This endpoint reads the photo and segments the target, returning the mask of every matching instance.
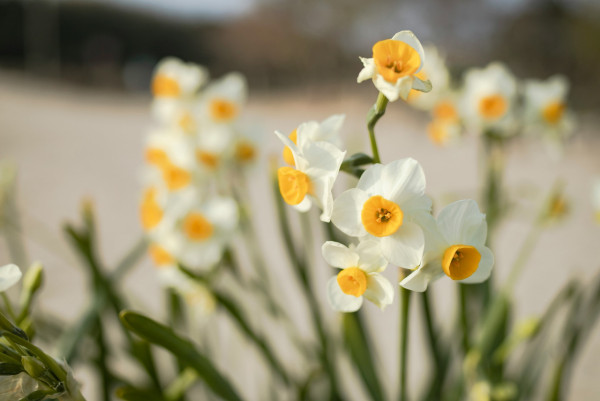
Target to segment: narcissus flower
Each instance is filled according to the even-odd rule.
[[[561,76],[554,76],[545,81],[529,80],[524,83],[524,91],[525,111],[524,115],[526,123],[525,128],[527,133],[541,135],[548,145],[551,152],[560,154],[564,140],[568,138],[572,133],[574,128],[574,118],[572,113],[567,110],[566,103],[566,97],[568,92],[569,86],[567,79]]]
[[[454,96],[448,95],[439,99],[431,111],[433,119],[427,127],[427,132],[430,139],[435,145],[443,146],[456,140],[461,135],[463,130],[456,102]]]
[[[321,141],[328,142],[339,148],[343,147],[339,132],[346,116],[342,114],[337,115],[333,115],[324,120],[320,123],[316,121],[311,121],[303,123],[289,135],[290,140],[302,148],[305,142],[316,142]],[[290,165],[294,165],[294,159],[291,151],[289,147],[285,147],[283,153],[283,158],[286,163]]]
[[[430,219],[431,201],[425,194],[425,175],[419,163],[413,159],[409,158],[395,161],[387,165],[375,164],[364,172],[355,188],[345,191],[334,202],[331,220],[341,231],[350,236],[379,241],[383,255],[391,263],[403,268],[415,268],[421,261],[424,248],[424,236],[420,224],[425,220]]]
[[[208,72],[204,67],[191,63],[186,63],[174,57],[168,57],[159,62],[155,70],[151,86],[152,94],[158,98],[178,98],[193,95],[205,83],[208,78]]]
[[[419,267],[400,282],[401,286],[410,290],[421,292],[425,291],[429,283],[445,275],[456,281],[467,283],[477,283],[485,281],[490,276],[494,261],[493,253],[485,245],[487,234],[487,226],[485,215],[480,212],[477,203],[472,200],[461,200],[446,206],[439,214],[436,221],[430,221],[422,226],[426,236],[426,247],[422,262]]]
[[[329,241],[322,246],[322,253],[324,258],[329,265],[342,269],[336,276],[331,277],[327,284],[327,299],[334,310],[342,312],[353,312],[359,309],[363,302],[363,296],[382,309],[393,302],[394,290],[390,282],[380,274],[387,266],[387,261],[382,255],[379,242],[371,240],[361,241],[358,246],[351,245],[347,247],[337,242]]]
[[[274,132],[285,146],[289,147],[295,162],[295,168],[289,167],[281,167],[278,171],[278,181],[281,194],[285,202],[293,206],[301,212],[309,211],[313,200],[322,211],[320,219],[325,222],[330,221],[333,204],[332,188],[346,153],[330,143],[322,141],[315,142],[308,140],[301,142],[297,145],[284,135],[278,132]]]
[[[158,275],[159,279],[164,286],[171,288],[182,296],[186,303],[190,306],[194,307],[194,311],[198,312],[202,315],[210,315],[215,309],[216,305],[216,301],[210,290],[205,286],[196,281],[194,281],[176,267],[171,267],[159,270]]]
[[[225,197],[212,197],[206,200],[193,202],[181,216],[175,224],[175,230],[157,238],[158,242],[163,246],[165,251],[188,267],[195,269],[204,269],[212,266],[220,260],[226,246],[231,240],[238,224],[239,214],[237,204],[233,199]]]
[[[21,271],[20,271],[19,267],[13,264],[8,264],[0,267],[0,292],[3,292],[7,290],[15,284],[21,279],[22,275]]]
[[[422,45],[414,34],[410,31],[403,31],[396,33],[392,38],[377,42],[373,47],[373,58],[360,58],[364,66],[358,75],[357,82],[372,79],[375,86],[389,101],[395,101],[400,97],[406,100],[412,89],[424,92],[431,91],[431,83],[418,77],[425,61],[425,55]]]
[[[480,133],[487,130],[491,130],[500,135],[511,135],[514,131],[513,126],[515,121],[513,111],[517,88],[515,78],[503,64],[495,62],[482,69],[472,69],[466,72],[462,103],[462,113],[468,127]]]
[[[211,122],[221,124],[227,124],[236,120],[240,114],[247,97],[247,85],[245,77],[238,73],[230,73],[207,86],[203,93],[200,101],[201,105],[201,114]]]

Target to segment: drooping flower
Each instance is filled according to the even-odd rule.
[[[285,145],[290,148],[295,164],[295,168],[289,167],[281,167],[278,171],[278,181],[281,194],[285,202],[293,206],[301,212],[309,211],[313,200],[322,211],[320,219],[325,222],[330,221],[333,202],[332,189],[342,163],[346,153],[329,142],[304,140],[297,145],[284,135],[278,132],[274,132]]]
[[[361,177],[356,188],[345,191],[334,202],[331,220],[345,234],[363,239],[371,239],[380,242],[383,255],[391,263],[403,268],[415,268],[421,261],[425,244],[423,232],[419,224],[431,217],[430,212],[432,203],[429,197],[425,195],[425,175],[419,163],[413,159],[408,158],[395,161],[386,165],[376,164],[368,168]]]
[[[490,276],[494,261],[493,253],[485,245],[487,234],[487,226],[485,215],[480,212],[477,203],[472,200],[461,200],[446,206],[439,214],[436,221],[431,221],[423,225],[426,238],[426,245],[422,263],[410,274],[400,282],[401,286],[410,290],[421,292],[425,291],[429,283],[445,275],[456,281],[464,283],[479,283],[485,281]]]
[[[328,142],[339,148],[343,147],[339,132],[346,116],[342,114],[337,114],[329,117],[320,123],[316,121],[311,121],[302,123],[289,135],[289,139],[300,148],[303,148],[306,142],[317,142],[321,141]],[[286,163],[293,166],[295,164],[293,156],[289,147],[285,147],[283,151],[283,158]]]
[[[392,38],[377,42],[373,47],[373,58],[360,58],[364,66],[358,75],[357,82],[362,82],[371,78],[375,86],[389,101],[395,101],[400,97],[406,100],[412,89],[424,92],[431,91],[431,83],[418,77],[425,61],[425,55],[422,45],[414,34],[410,31],[403,31],[396,33]]]
[[[17,265],[11,264],[0,267],[0,292],[3,292],[7,290],[15,284],[21,279],[22,275],[21,271]]]
[[[361,241],[357,246],[351,245],[347,247],[337,242],[329,241],[323,244],[322,249],[323,257],[329,265],[342,269],[336,276],[331,277],[327,284],[327,298],[331,307],[336,311],[345,312],[353,312],[359,309],[363,302],[363,296],[382,309],[392,303],[394,294],[393,287],[389,281],[380,274],[387,266],[388,262],[382,255],[379,242],[371,240]]]
[[[498,135],[508,136],[515,132],[514,127],[515,120],[513,111],[516,97],[517,89],[515,78],[503,64],[495,62],[482,69],[472,69],[466,72],[462,103],[462,114],[466,124],[469,128],[479,133],[486,131],[492,131]]]
[[[575,125],[574,116],[566,107],[566,98],[569,88],[569,82],[565,77],[559,76],[554,76],[545,81],[531,80],[525,81],[523,88],[525,112],[524,111],[526,133],[533,135],[540,135],[543,139],[548,147],[549,151],[556,155],[560,155],[561,153],[564,141],[572,134]]]

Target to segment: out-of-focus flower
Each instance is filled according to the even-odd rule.
[[[174,223],[174,229],[161,231],[153,238],[163,248],[164,254],[157,253],[158,259],[168,260],[166,254],[192,269],[200,270],[208,268],[218,263],[222,256],[226,245],[231,242],[238,223],[239,214],[237,205],[233,199],[225,197],[212,197],[202,201],[195,199],[186,207],[181,206],[181,213]]]
[[[327,284],[327,298],[331,307],[336,311],[345,312],[353,312],[359,309],[363,302],[363,296],[382,309],[392,303],[394,294],[393,286],[386,278],[379,274],[387,267],[387,261],[382,255],[379,242],[367,239],[356,246],[352,245],[348,247],[336,242],[329,241],[322,245],[322,255],[329,265],[342,269],[336,276],[331,277]]]
[[[15,284],[21,279],[22,275],[21,271],[20,271],[19,267],[13,264],[8,264],[0,267],[0,292],[3,292],[7,290]]]
[[[373,58],[360,58],[364,66],[358,75],[357,82],[362,82],[371,78],[375,86],[389,101],[395,101],[400,97],[406,100],[412,89],[424,92],[431,91],[431,83],[427,80],[423,80],[417,77],[425,62],[425,55],[422,45],[414,34],[410,31],[403,31],[396,33],[392,38],[377,42],[373,47]]]
[[[162,98],[178,98],[193,95],[205,83],[208,78],[208,73],[205,68],[193,63],[186,63],[174,57],[168,57],[159,62],[156,66],[151,86],[152,93],[155,97]]]
[[[428,136],[433,143],[439,146],[444,146],[456,140],[462,134],[462,126],[455,98],[451,96],[447,96],[447,97],[439,99],[432,110],[433,119],[427,127]]]
[[[204,91],[200,100],[201,114],[206,120],[218,124],[229,124],[236,120],[240,114],[247,97],[247,85],[246,80],[242,74],[235,73],[230,73],[208,85]]]
[[[472,69],[466,72],[462,103],[462,114],[467,127],[480,133],[491,131],[497,135],[509,136],[515,132],[514,127],[515,120],[513,111],[517,88],[515,78],[502,63],[495,62],[482,69]]]
[[[598,224],[600,224],[600,178],[597,178],[593,184],[592,185],[592,204],[594,211],[595,215],[595,219]]]
[[[278,171],[278,181],[281,194],[285,202],[293,206],[302,213],[308,211],[312,204],[311,198],[322,211],[320,219],[325,222],[330,221],[333,202],[332,189],[342,163],[346,153],[329,142],[304,140],[297,145],[284,135],[278,132],[274,132],[291,151],[295,164],[295,168],[289,167],[281,167]]]
[[[431,201],[425,194],[425,175],[419,163],[413,159],[409,158],[395,161],[387,165],[376,164],[368,168],[361,177],[356,188],[345,191],[335,200],[332,215],[332,222],[345,234],[363,239],[371,239],[380,242],[383,255],[391,263],[400,267],[411,268],[418,266],[422,258],[424,247],[424,236],[420,224],[425,220],[430,219]]]
[[[453,280],[465,283],[478,283],[484,281],[489,277],[494,261],[494,257],[490,249],[485,246],[487,234],[487,226],[485,215],[480,212],[477,203],[472,200],[461,200],[446,206],[439,214],[436,221],[423,225],[426,238],[426,247],[421,265],[399,283],[409,290],[421,292],[425,291],[429,283],[439,278],[445,274]]]
[[[525,81],[523,93],[524,93],[525,109],[524,115],[525,119],[525,131],[530,134],[535,135],[539,135],[544,139],[551,153],[560,155],[564,142],[573,132],[575,125],[574,115],[566,108],[566,98],[569,88],[569,82],[564,76],[554,76],[545,81],[533,80]]]
[[[432,83],[432,89],[426,94],[413,88],[410,92],[407,99],[408,103],[422,110],[432,110],[438,102],[450,92],[450,75],[447,68],[444,57],[440,54],[437,48],[433,46],[424,46],[424,53],[427,54],[427,63],[423,65],[423,68],[415,75],[423,81],[428,80]]]
[[[289,135],[289,139],[300,148],[304,147],[305,142],[316,142],[321,141],[328,142],[339,148],[343,147],[339,132],[346,116],[342,114],[337,114],[329,117],[320,123],[316,121],[311,121],[303,123]],[[285,147],[283,151],[283,158],[286,163],[290,165],[295,165],[294,159],[291,151],[289,147]]]

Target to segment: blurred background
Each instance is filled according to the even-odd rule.
[[[334,113],[347,113],[348,152],[368,149],[364,118],[377,95],[371,83],[355,84],[361,65],[357,56],[370,56],[373,43],[406,28],[414,31],[423,43],[432,43],[442,50],[456,78],[468,67],[482,67],[495,60],[504,61],[517,77],[544,79],[559,72],[571,80],[570,107],[578,114],[579,126],[561,161],[551,160],[535,143],[519,142],[508,161],[507,183],[528,195],[533,187],[543,192],[562,178],[571,204],[569,220],[543,236],[517,289],[518,318],[541,313],[554,294],[572,277],[590,278],[599,268],[600,227],[594,223],[590,195],[592,179],[600,175],[600,117],[600,3],[593,0],[422,0],[417,2],[346,0],[104,0],[0,0],[0,160],[13,162],[19,170],[18,197],[29,259],[43,261],[47,270],[47,284],[42,294],[43,308],[70,320],[78,317],[86,303],[85,279],[60,230],[65,220],[76,220],[82,198],[92,199],[97,208],[103,257],[110,267],[141,237],[138,209],[144,138],[151,124],[149,84],[153,68],[162,57],[172,56],[205,65],[215,78],[234,70],[246,75],[251,90],[247,115],[260,122],[265,134],[265,152],[278,155],[281,147],[271,134],[275,129],[290,133],[301,121],[321,120]],[[473,137],[453,149],[435,148],[424,135],[428,117],[397,101],[377,128],[384,161],[411,155],[422,163],[427,175],[429,192],[438,200],[450,192],[474,198],[478,184],[477,145]],[[598,327],[579,360],[568,400],[594,400],[600,393],[597,377],[600,337]],[[373,307],[369,322],[374,331],[390,331],[377,346],[390,388],[395,388],[396,349],[394,309],[381,314]],[[501,281],[514,257],[515,242],[523,238],[531,218],[526,212],[513,216],[497,238],[498,276]],[[148,260],[128,278],[131,299],[146,308],[161,308],[161,301],[152,295],[160,290]],[[253,201],[259,206],[269,194],[266,163],[259,167]],[[268,250],[276,225],[269,209],[255,211],[267,221],[262,242]],[[411,356],[415,366],[409,375],[417,381],[424,369],[417,346]],[[93,380],[78,370],[88,400],[96,400]],[[438,296],[440,316],[453,316],[453,307]],[[236,377],[250,392],[258,386],[240,375]],[[0,263],[10,262],[3,242],[0,246]],[[440,294],[450,294],[452,283],[440,284]],[[244,362],[239,369],[252,371],[252,363]],[[423,334],[415,327],[415,342]],[[274,264],[282,252],[273,251]]]

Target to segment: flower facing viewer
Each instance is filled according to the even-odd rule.
[[[332,222],[345,234],[363,239],[371,239],[379,242],[384,256],[390,263],[406,268],[414,268],[421,262],[424,246],[424,238],[420,223],[430,218],[431,201],[425,194],[425,175],[419,163],[413,159],[408,158],[395,161],[387,165],[375,164],[364,172],[355,188],[345,191],[334,202],[332,217]]]
[[[491,250],[485,246],[487,234],[487,226],[485,215],[480,212],[477,203],[472,200],[461,200],[446,206],[440,213],[436,220],[425,225],[426,245],[423,260],[420,266],[400,282],[401,286],[410,290],[421,292],[426,290],[429,282],[434,281],[445,274],[453,280],[465,283],[477,283],[485,281],[490,275],[494,260]]]
[[[425,56],[423,48],[416,36],[410,31],[402,31],[397,33],[392,38],[377,42],[373,47],[373,58],[360,58],[364,66],[358,75],[357,82],[362,82],[371,78],[375,86],[389,101],[395,101],[400,97],[406,100],[412,89],[424,92],[431,91],[431,82],[421,80],[417,75],[423,67]]]
[[[380,274],[387,267],[387,261],[382,256],[379,242],[371,240],[362,241],[358,246],[351,245],[349,248],[337,242],[329,241],[322,245],[322,255],[329,265],[342,269],[336,276],[331,277],[327,284],[327,298],[330,305],[334,310],[342,312],[353,312],[359,309],[363,302],[363,296],[382,309],[392,303],[394,294],[393,287],[389,281]]]

